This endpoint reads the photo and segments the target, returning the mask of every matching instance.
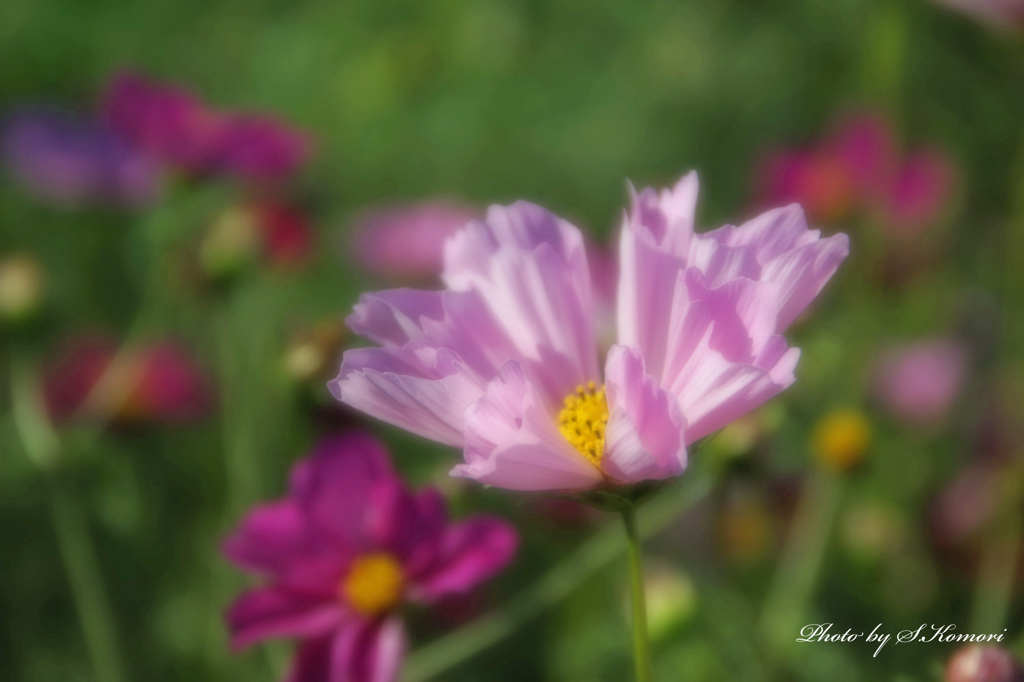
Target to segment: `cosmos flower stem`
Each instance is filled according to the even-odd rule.
[[[1021,520],[1019,512],[1014,511],[1009,519],[990,530],[983,546],[977,574],[970,621],[971,625],[971,632],[999,632],[1005,623],[1016,575],[1016,569],[1020,556],[1020,534]]]
[[[427,682],[508,637],[530,620],[571,594],[578,585],[620,556],[624,549],[620,529],[611,525],[600,530],[538,580],[507,601],[507,605],[460,628],[413,652],[408,659],[403,682]],[[712,484],[707,473],[694,470],[688,473],[680,488],[666,490],[643,507],[638,516],[639,538],[648,537],[663,528],[687,509],[706,496]]]
[[[653,679],[651,669],[651,661],[647,623],[646,602],[643,571],[641,538],[637,527],[635,506],[625,507],[621,512],[626,533],[629,565],[630,569],[631,619],[635,674],[637,682],[649,682]]]
[[[806,482],[766,599],[761,621],[761,627],[767,643],[778,653],[783,653],[795,638],[808,604],[811,600],[834,523],[842,502],[844,483],[843,475],[817,468]]]
[[[96,682],[125,682],[113,614],[104,584],[89,530],[85,521],[87,514],[77,496],[59,470],[61,444],[46,414],[38,381],[28,363],[16,357],[11,370],[11,395],[15,426],[26,454],[48,477],[51,512],[61,560],[68,580],[84,640],[92,662]]]

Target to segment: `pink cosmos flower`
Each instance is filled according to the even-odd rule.
[[[967,372],[968,353],[962,345],[951,339],[931,339],[911,344],[893,347],[883,352],[877,364],[875,375],[875,393],[886,408],[899,418],[915,424],[931,424],[941,421],[950,411],[958,396]]]
[[[479,211],[452,200],[438,199],[405,206],[393,206],[368,209],[355,218],[352,247],[361,265],[374,274],[384,279],[403,282],[424,281],[437,277],[442,272],[445,241],[472,220],[479,218]]]
[[[832,224],[847,218],[855,211],[866,211],[878,216],[880,226],[892,236],[905,238],[916,236],[939,219],[948,206],[950,195],[957,182],[956,166],[946,153],[932,148],[918,149],[902,157],[890,121],[874,112],[860,112],[842,119],[831,134],[819,144],[809,148],[777,151],[768,155],[758,172],[760,202],[766,206],[793,201],[801,203],[814,223]]]
[[[398,675],[405,648],[405,633],[398,610],[407,601],[432,604],[447,596],[463,594],[506,567],[516,551],[518,539],[513,527],[495,518],[478,517],[454,524],[447,522],[444,500],[435,488],[412,493],[394,473],[383,445],[365,433],[354,433],[322,439],[309,458],[298,463],[292,471],[289,495],[285,499],[254,508],[224,545],[224,554],[237,566],[267,576],[269,584],[244,593],[226,612],[234,649],[241,649],[264,639],[286,637],[303,641],[288,677],[289,682],[391,682]]]
[[[207,379],[190,355],[178,344],[167,339],[133,349],[119,357],[117,345],[104,337],[84,337],[70,341],[59,353],[44,373],[43,382],[44,395],[51,418],[60,423],[79,417],[97,417],[121,423],[134,422],[185,422],[200,418],[208,412],[212,393]]]
[[[111,129],[157,160],[192,174],[227,173],[253,180],[270,180],[284,177],[294,172],[307,161],[311,149],[307,136],[266,115],[215,111],[184,89],[155,82],[136,72],[123,72],[114,77],[109,87],[104,104],[105,118]]]
[[[799,205],[770,211],[739,227],[729,226],[701,235],[693,231],[698,178],[691,172],[669,191],[646,190],[633,196],[633,207],[624,220],[619,246],[617,338],[602,363],[597,342],[593,287],[583,236],[577,228],[536,205],[524,202],[490,208],[484,221],[471,222],[445,245],[444,291],[393,290],[364,295],[347,321],[351,329],[383,346],[347,351],[331,390],[338,399],[362,411],[427,438],[463,448],[465,461],[451,472],[499,487],[521,490],[576,490],[678,476],[686,467],[686,446],[743,415],[792,384],[800,350],[788,347],[782,333],[813,300],[849,252],[845,234],[824,238],[808,228]]]

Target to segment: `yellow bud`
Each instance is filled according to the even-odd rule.
[[[19,253],[0,259],[0,318],[11,320],[18,320],[28,316],[38,309],[44,290],[44,273],[38,260],[29,254]]]
[[[847,408],[833,411],[821,418],[816,425],[812,437],[812,451],[818,463],[828,468],[838,471],[849,471],[861,463],[869,447],[872,437],[872,427],[866,416],[856,409]]]

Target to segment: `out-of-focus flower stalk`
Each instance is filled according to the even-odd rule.
[[[636,523],[636,510],[634,506],[630,506],[621,511],[626,533],[630,571],[631,619],[635,674],[636,682],[651,682],[652,678],[646,607],[646,600],[642,562],[641,540]]]
[[[1000,632],[1006,619],[1013,590],[1020,553],[1021,514],[1016,503],[1005,519],[995,524],[987,533],[981,555],[977,573],[970,622],[972,632]]]
[[[805,611],[814,591],[827,545],[843,496],[845,481],[842,475],[818,467],[810,475],[806,482],[766,599],[760,625],[767,642],[775,653],[785,655],[801,626]]]
[[[807,479],[771,586],[766,599],[761,625],[766,640],[776,653],[786,656],[795,640],[794,633],[799,632],[807,606],[813,595],[830,536],[842,503],[847,473],[860,464],[868,450],[871,438],[871,427],[865,416],[857,410],[843,409],[826,414],[817,424],[812,437],[812,450],[818,465]]]
[[[506,601],[505,606],[462,627],[413,652],[408,658],[403,682],[427,682],[514,633],[527,622],[566,597],[591,575],[622,555],[624,548],[620,529],[613,524],[608,524],[530,586]],[[711,480],[705,472],[695,469],[683,480],[680,489],[667,490],[640,509],[638,516],[638,537],[642,539],[653,535],[707,495],[711,487]]]
[[[50,491],[51,514],[62,562],[67,575],[82,632],[92,663],[95,679],[99,682],[125,682],[126,678],[122,663],[113,613],[98,564],[88,527],[85,521],[87,515],[78,497],[63,478],[60,471],[61,443],[46,413],[38,380],[33,371],[24,360],[17,359],[12,363],[11,380],[11,396],[15,425],[26,454],[47,475]]]

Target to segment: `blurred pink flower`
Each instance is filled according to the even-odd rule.
[[[686,446],[760,405],[792,383],[799,350],[788,348],[782,333],[813,300],[849,252],[845,234],[824,239],[808,228],[798,205],[771,211],[739,227],[728,226],[703,235],[693,232],[698,180],[692,172],[669,191],[646,190],[633,197],[633,208],[624,221],[619,248],[617,339],[600,372],[594,289],[583,236],[577,228],[540,207],[526,202],[490,207],[485,221],[472,221],[445,245],[444,291],[393,290],[364,295],[347,321],[351,329],[384,346],[346,351],[338,378],[329,386],[336,397],[351,406],[427,438],[463,448],[466,462],[452,472],[494,486],[522,490],[576,490],[678,476],[686,467]]]
[[[997,646],[972,644],[960,648],[949,660],[946,667],[944,682],[1024,682],[1024,669],[1008,650]]]
[[[99,121],[56,109],[40,107],[23,107],[9,114],[0,125],[1,144],[5,163],[12,174],[29,193],[54,204],[72,207],[95,203],[109,203],[127,206],[143,205],[154,200],[160,192],[160,179],[156,166],[102,126]]]
[[[61,350],[45,372],[43,382],[45,400],[52,419],[58,423],[77,418],[101,418],[119,422],[155,421],[162,422],[184,422],[200,418],[209,411],[211,390],[206,378],[193,359],[176,342],[165,340],[131,349],[119,358],[117,346],[103,337],[84,337],[71,341]]]
[[[306,135],[266,115],[215,111],[186,90],[154,81],[139,73],[123,72],[112,78],[104,104],[105,118],[112,129],[161,162],[193,174],[225,173],[253,180],[279,179],[293,173],[307,161],[311,146]]]
[[[391,206],[367,209],[355,217],[352,243],[353,249],[361,265],[375,275],[387,280],[403,282],[432,280],[442,273],[445,241],[470,221],[479,217],[479,211],[452,200],[438,199],[405,206]]]
[[[932,424],[940,421],[947,416],[956,401],[965,378],[968,366],[968,353],[962,345],[950,339],[931,339],[915,343],[893,347],[883,352],[877,364],[874,382],[876,395],[884,406],[900,419],[917,424]]]
[[[412,493],[394,472],[384,447],[369,435],[354,433],[322,439],[309,457],[294,466],[287,498],[253,508],[224,545],[224,554],[238,567],[264,575],[270,584],[245,592],[226,613],[234,649],[241,649],[264,639],[286,637],[302,641],[288,679],[293,682],[391,682],[397,677],[405,651],[405,631],[398,609],[407,602],[434,604],[446,597],[465,593],[502,570],[513,557],[519,540],[513,527],[493,517],[478,517],[452,524],[447,520],[444,500],[435,488]]]
[[[960,470],[938,497],[931,513],[932,530],[943,547],[954,547],[966,545],[978,539],[996,517],[1002,504],[1001,485],[1009,478],[1004,468],[992,463],[974,463]]]
[[[814,223],[831,224],[847,219],[856,211],[867,211],[875,214],[881,227],[896,237],[913,237],[937,222],[948,206],[950,195],[957,182],[956,166],[948,155],[936,149],[914,150],[902,158],[889,121],[881,115],[870,112],[861,112],[840,120],[834,131],[819,144],[809,148],[771,152],[762,163],[758,180],[760,201],[764,206],[796,201],[803,206]]]
[[[939,3],[973,17],[978,20],[993,27],[1004,29],[1019,30],[1024,29],[1024,0],[935,0]]]

